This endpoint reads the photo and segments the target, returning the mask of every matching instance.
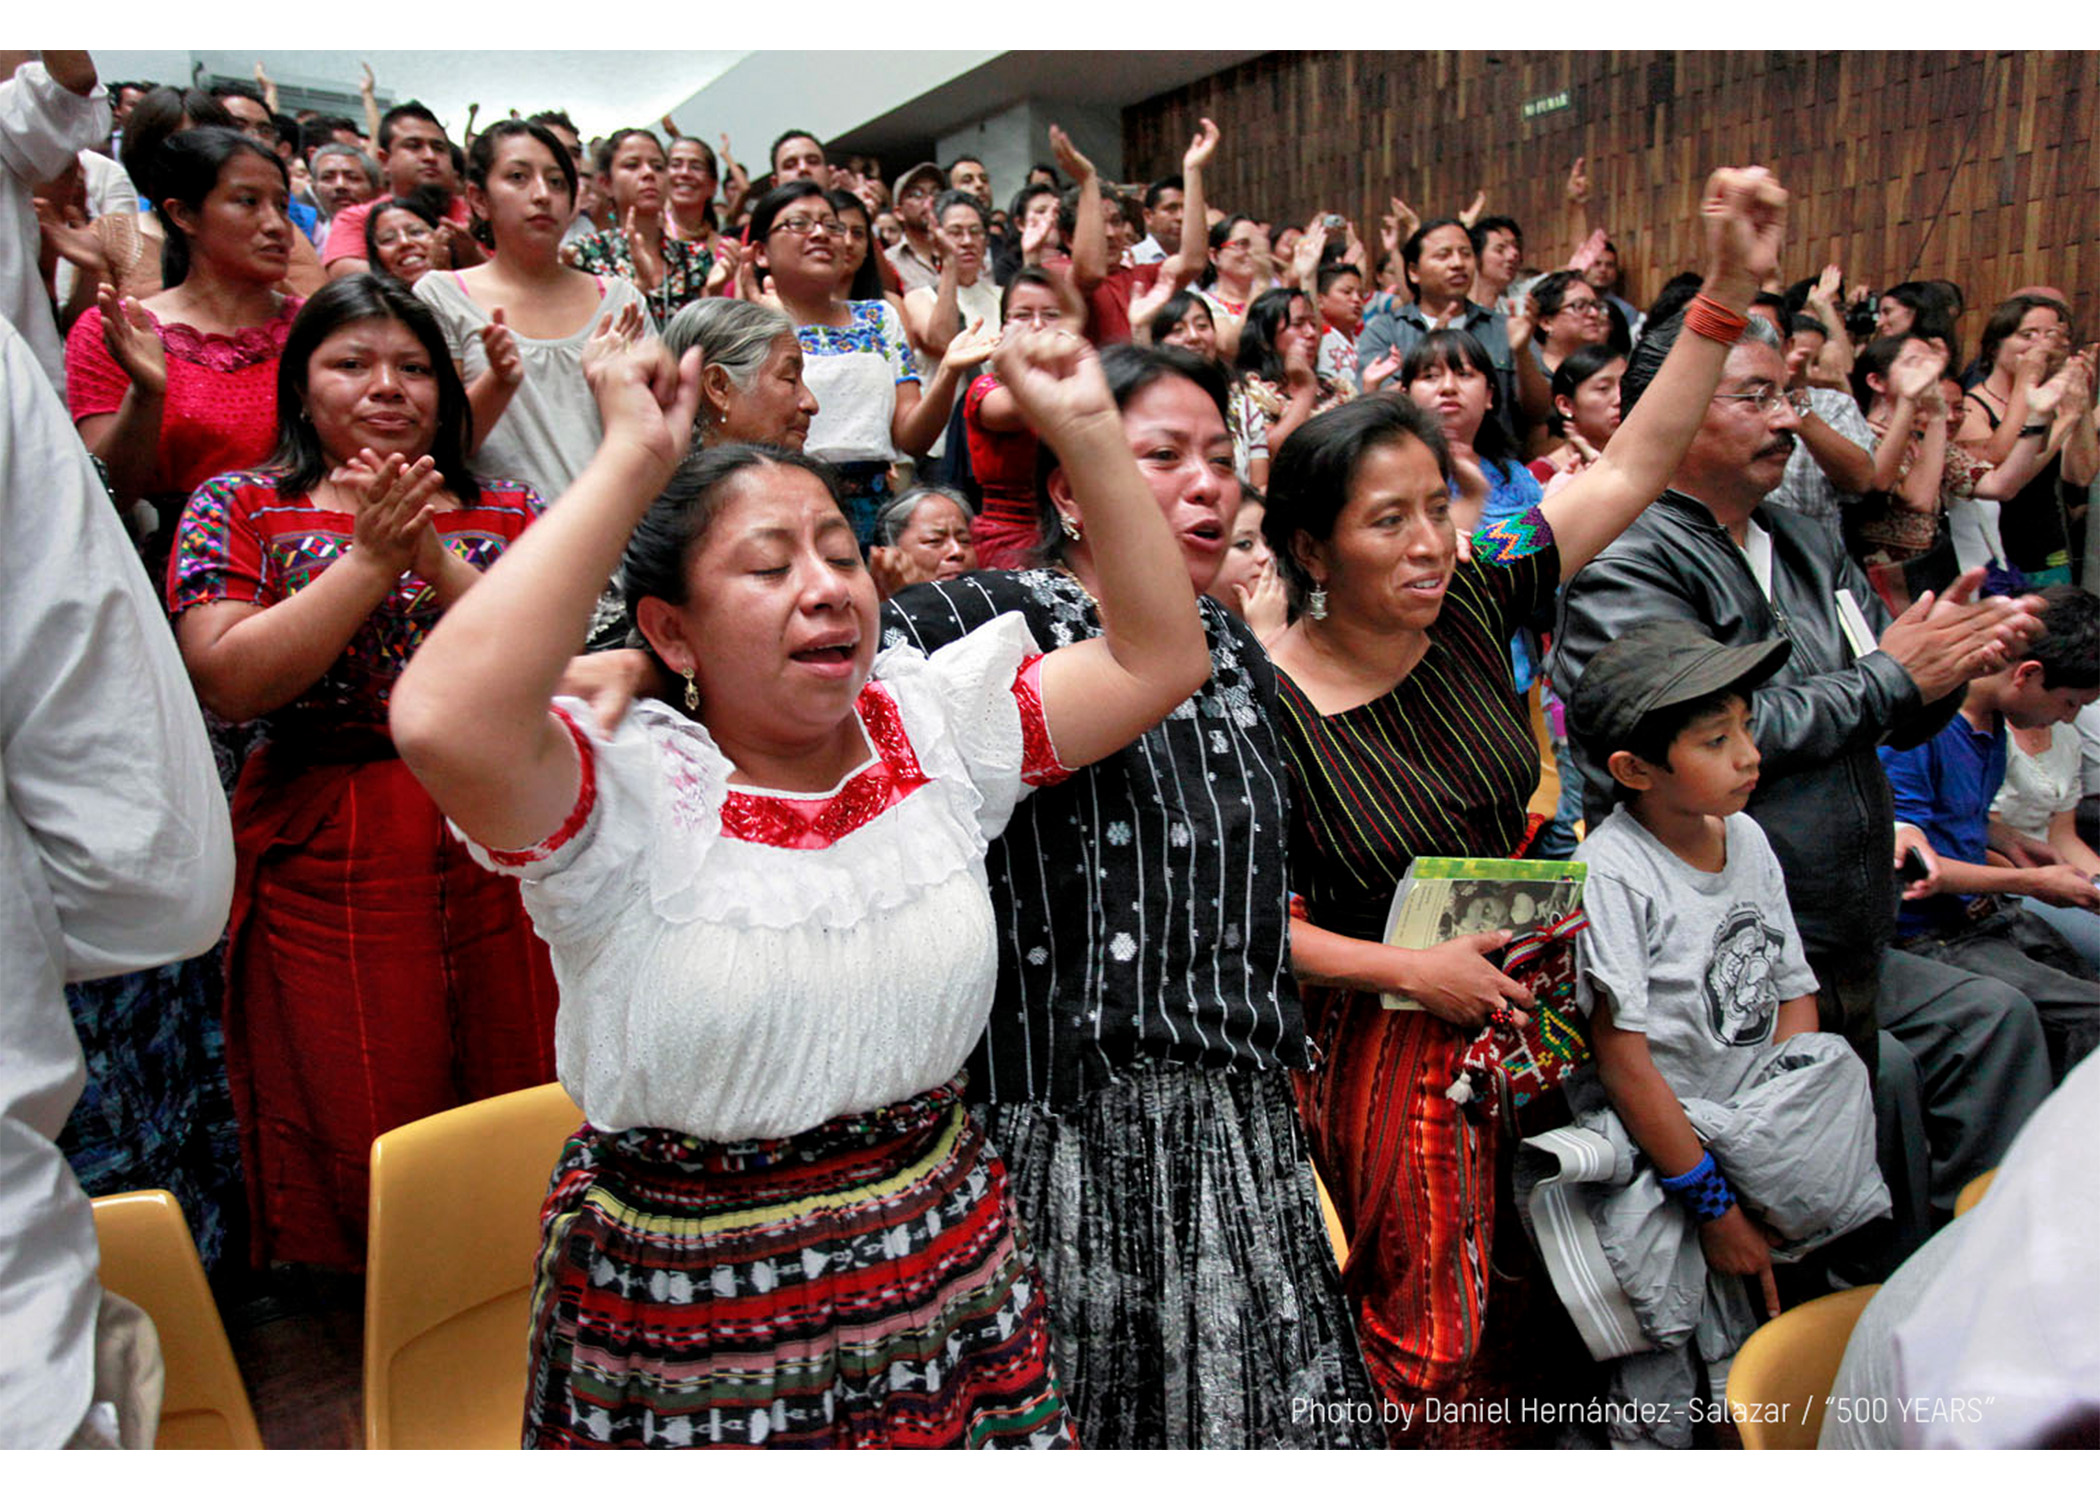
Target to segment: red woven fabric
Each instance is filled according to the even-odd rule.
[[[241,1130],[258,1266],[274,1259],[356,1269],[364,1262],[370,1142],[387,1129],[457,1105],[552,1080],[556,987],[548,957],[521,906],[516,882],[475,866],[402,762],[392,759],[333,765],[298,765],[266,745],[246,763],[232,804],[239,866],[232,916],[225,1026],[228,1073]]]

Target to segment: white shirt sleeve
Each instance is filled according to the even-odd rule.
[[[0,661],[0,1092],[0,1382],[0,1447],[62,1445],[86,1413],[92,1388],[97,1256],[89,1205],[54,1142],[82,1088],[83,1062],[61,987],[65,982],[151,967],[208,949],[227,917],[234,868],[229,817],[199,710],[163,615],[86,453],[28,346],[12,327],[0,321],[0,383],[9,409],[0,444]]]

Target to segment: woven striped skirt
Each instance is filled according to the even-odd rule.
[[[579,1131],[566,1145],[544,1208],[524,1440],[526,1446],[1062,1447],[1073,1444],[1032,1255],[1012,1213],[1004,1166],[961,1105],[959,1081],[890,1107],[835,1120],[786,1140],[722,1144],[659,1130]]]

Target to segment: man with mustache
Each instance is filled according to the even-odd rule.
[[[2034,1005],[2013,987],[1894,949],[1897,854],[1918,847],[1929,873],[1905,888],[1911,898],[1934,890],[1938,868],[1917,828],[1898,828],[1876,746],[1910,747],[1928,741],[1959,709],[1967,683],[2019,656],[2040,627],[2030,601],[1972,599],[1981,576],[1970,576],[1892,621],[1860,570],[1820,522],[1762,503],[1784,476],[1801,420],[1772,325],[1756,318],[1734,346],[1701,428],[1661,498],[1565,588],[1550,670],[1555,691],[1570,698],[1589,658],[1636,623],[1669,617],[1693,622],[1726,646],[1786,637],[1795,645],[1788,662],[1756,696],[1752,726],[1765,774],[1747,808],[1780,859],[1807,958],[1817,974],[1822,1027],[1842,1031],[1869,1066],[1881,1125],[1881,1158],[1897,1207],[1894,1231],[1858,1253],[1892,1265],[1950,1212],[1961,1186],[1994,1163],[2049,1089],[2048,1059]],[[1622,406],[1630,412],[1687,321],[1703,316],[1698,303],[1644,337],[1622,380]],[[1612,779],[1576,746],[1591,827],[1610,809]]]

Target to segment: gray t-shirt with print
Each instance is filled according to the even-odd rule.
[[[1728,1101],[1761,1064],[1783,1001],[1816,991],[1791,914],[1782,871],[1756,821],[1741,813],[1726,818],[1726,863],[1720,872],[1699,871],[1669,851],[1622,806],[1597,826],[1573,856],[1587,865],[1584,905],[1591,923],[1582,936],[1578,1006],[1589,1016],[1600,991],[1608,996],[1617,1028],[1645,1033],[1653,1061],[1678,1097]]]

